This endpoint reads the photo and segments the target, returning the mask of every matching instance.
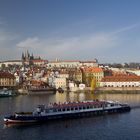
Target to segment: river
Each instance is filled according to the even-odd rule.
[[[119,93],[115,94],[103,94],[81,93],[74,93],[66,93],[60,94],[60,93],[44,95],[20,95],[16,97],[4,98],[0,98],[0,140],[139,140],[140,138],[140,94],[123,94]],[[22,111],[33,111],[35,107],[39,104],[47,104],[55,102],[75,101],[92,100],[90,99],[112,100],[130,104],[132,108],[132,110],[126,113],[116,114],[86,118],[76,119],[62,120],[49,122],[42,124],[18,125],[9,126],[5,126],[3,122],[3,117],[6,115],[11,114],[15,112]]]

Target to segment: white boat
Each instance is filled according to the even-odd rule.
[[[76,118],[80,118],[89,116],[93,116],[116,113],[120,113],[130,111],[130,109],[131,109],[129,105],[116,102],[104,101],[94,100],[96,101],[91,101],[73,102],[67,102],[60,104],[54,103],[47,106],[43,105],[39,105],[34,112],[22,112],[16,113],[13,115],[8,116],[4,117],[4,121],[6,124],[13,123],[26,123],[37,122],[41,122],[59,119]]]
[[[13,96],[12,92],[13,91],[6,88],[4,88],[0,90],[0,97],[8,97]]]

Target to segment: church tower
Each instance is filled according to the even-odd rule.
[[[22,61],[25,60],[24,53],[22,51],[22,55],[21,59]]]

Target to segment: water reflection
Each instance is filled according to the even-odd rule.
[[[79,101],[84,101],[85,99],[85,94],[84,93],[80,93],[79,96]]]
[[[121,94],[100,94],[98,95],[99,99],[110,100],[119,101],[124,103],[128,103],[132,105],[140,105],[140,94],[123,94],[119,93]]]
[[[0,98],[0,112],[6,112],[10,113],[13,111],[30,111],[34,109],[38,104],[43,104],[47,105],[47,104],[55,102],[60,103],[58,102],[72,101],[70,102],[76,101],[80,101],[97,99],[102,100],[110,100],[119,101],[125,103],[129,103],[129,104],[134,106],[135,105],[140,105],[140,94],[135,94],[137,93],[131,94],[118,94],[120,93],[114,94],[115,93],[111,94],[112,93],[105,94],[85,92],[78,93],[70,92],[68,93],[61,93],[42,95],[31,95],[33,96],[26,95],[22,95],[12,98]]]
[[[10,140],[15,137],[21,139],[32,139],[36,140],[41,139],[49,139],[53,140],[60,139],[62,140],[67,139],[78,139],[76,140],[95,139],[106,140],[115,138],[118,139],[130,139],[128,140],[135,139],[140,139],[140,135],[139,130],[140,132],[139,124],[140,120],[139,115],[140,117],[140,109],[133,109],[128,113],[101,116],[99,117],[75,119],[71,120],[55,121],[45,124],[37,124],[29,126],[30,125],[18,126],[5,126],[3,123],[3,116],[13,113],[17,111],[31,111],[39,104],[48,104],[51,102],[55,102],[76,101],[80,101],[96,99],[103,100],[115,100],[122,102],[126,102],[134,106],[140,106],[140,94],[120,94],[122,93],[112,94],[110,93],[106,94],[85,92],[77,93],[69,92],[71,93],[61,93],[42,95],[31,95],[33,96],[25,95],[21,95],[16,97],[10,98],[0,98],[0,139],[5,140]]]

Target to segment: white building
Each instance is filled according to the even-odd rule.
[[[20,77],[18,73],[16,73],[18,72],[14,73],[14,75],[16,79],[16,83],[19,83],[20,81]]]
[[[32,59],[33,64],[39,66],[47,64],[49,62],[47,60],[37,59],[33,60]]]
[[[0,68],[3,64],[7,67],[10,65],[17,65],[21,66],[22,65],[22,61],[20,60],[8,60],[10,61],[6,61],[0,62]]]
[[[65,72],[60,72],[62,73],[59,73],[58,77],[63,78],[69,78],[69,74]]]
[[[98,61],[96,60],[92,61],[82,61],[80,62],[82,66],[91,67],[98,67]]]
[[[135,74],[139,76],[140,76],[140,70],[126,70],[127,72]]]
[[[76,61],[61,61],[57,60],[55,61],[49,61],[47,65],[49,68],[55,68],[53,67],[60,68],[64,68],[62,67],[67,68],[78,68],[82,66],[93,67],[98,67],[98,61],[97,60],[89,61],[78,61],[80,60]]]
[[[100,86],[103,87],[140,87],[140,76],[107,76],[105,77],[104,77],[100,83]]]
[[[67,87],[67,79],[65,78],[55,78],[54,80],[54,84],[56,88],[59,88],[60,87],[64,89]]]
[[[49,61],[47,65],[49,68],[55,68],[53,67],[60,68],[64,68],[62,67],[69,68],[75,68],[79,67],[80,63],[80,61]]]

